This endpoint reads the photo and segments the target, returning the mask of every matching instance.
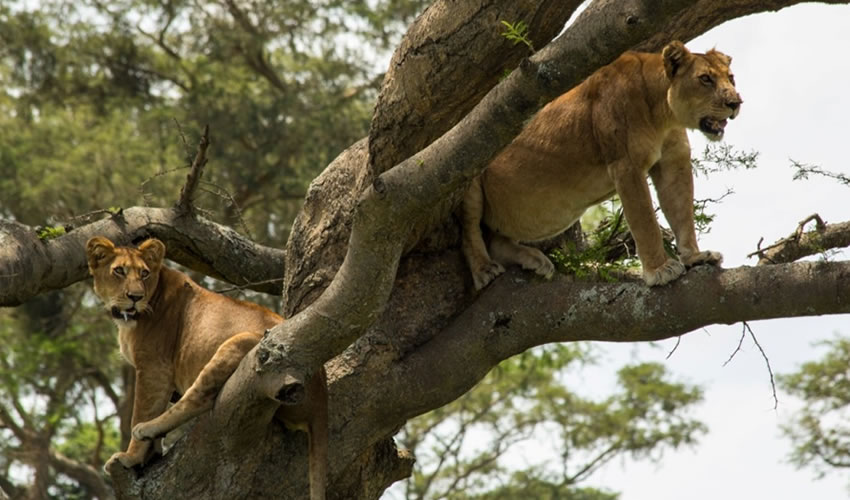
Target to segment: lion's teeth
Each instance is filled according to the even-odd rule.
[[[128,321],[128,314],[125,312],[121,313],[123,314],[124,321]]]

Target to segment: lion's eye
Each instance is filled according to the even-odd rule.
[[[123,267],[117,267],[113,269],[113,274],[117,275],[115,276],[124,277],[125,275],[125,271]]]
[[[730,82],[733,86],[736,85],[734,77],[734,75],[730,74],[728,77],[728,78]]]
[[[142,279],[146,279],[149,275],[150,273],[148,270],[144,269],[143,268],[140,272],[141,277]]]
[[[713,85],[714,82],[711,76],[707,74],[702,74],[699,78],[702,83],[706,85]]]

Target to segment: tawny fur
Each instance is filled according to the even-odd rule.
[[[700,129],[711,140],[721,139],[727,119],[737,116],[742,102],[729,69],[731,58],[714,50],[704,54],[692,54],[679,42],[672,42],[659,54],[628,52],[543,108],[516,139],[502,151],[468,189],[463,204],[463,250],[478,290],[504,271],[503,265],[516,264],[550,278],[555,268],[541,251],[519,243],[545,240],[560,233],[576,222],[587,208],[618,194],[628,223],[635,240],[647,285],[662,285],[684,273],[686,266],[722,262],[721,253],[698,250],[693,217],[693,186],[687,128]],[[680,259],[671,258],[665,253],[646,178],[651,175],[662,210],[675,233]],[[485,244],[480,225],[482,221],[492,233],[489,247]]]
[[[107,238],[95,237],[87,242],[87,257],[95,292],[112,315],[118,327],[121,354],[135,367],[136,383],[132,419],[132,437],[126,452],[115,453],[104,466],[107,470],[115,460],[127,468],[144,463],[152,451],[151,440],[160,437],[194,417],[212,408],[215,397],[246,354],[259,342],[264,331],[282,322],[283,318],[264,307],[213,293],[193,282],[187,275],[163,265],[166,246],[155,238],[144,242],[137,248],[117,247]],[[306,391],[308,398],[299,405],[282,406],[276,415],[289,426],[308,432],[310,447],[310,487],[312,500],[324,500],[327,470],[327,394],[325,372],[312,376]],[[165,409],[175,391],[183,396],[170,409]]]

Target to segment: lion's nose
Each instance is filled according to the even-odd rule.
[[[728,103],[727,101],[727,106],[734,111],[738,110],[742,102],[740,101],[729,101]]]
[[[126,295],[128,299],[129,299],[135,303],[136,302],[137,302],[143,298],[143,295],[133,294],[128,292]]]

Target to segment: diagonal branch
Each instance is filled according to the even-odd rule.
[[[192,209],[192,199],[197,189],[199,183],[203,174],[203,169],[207,162],[206,151],[210,144],[209,137],[209,125],[207,124],[204,128],[202,135],[199,141],[196,155],[193,161],[185,183],[181,189],[180,195],[176,207],[179,214],[188,214]]]

